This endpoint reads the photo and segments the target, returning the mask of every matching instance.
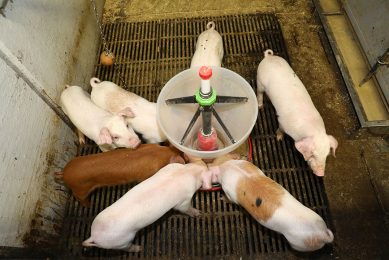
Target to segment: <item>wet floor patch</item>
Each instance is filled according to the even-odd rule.
[[[109,80],[151,101],[156,102],[159,92],[168,80],[178,73],[189,68],[198,35],[205,30],[208,21],[215,21],[216,30],[222,35],[225,53],[222,66],[236,72],[246,79],[255,91],[256,87],[256,69],[263,56],[263,51],[269,48],[279,55],[289,60],[279,23],[276,16],[272,14],[243,15],[162,20],[155,21],[105,24],[104,29],[108,46],[116,55],[116,63],[114,67],[107,67],[96,65],[96,76],[103,80]],[[123,185],[99,189],[92,194],[92,206],[88,208],[82,207],[73,197],[69,200],[63,231],[63,245],[67,254],[72,257],[103,258],[109,257],[155,259],[167,258],[242,257],[281,257],[294,253],[283,236],[260,225],[246,212],[238,206],[221,199],[223,192],[197,192],[193,199],[193,206],[201,210],[202,215],[195,219],[174,211],[170,211],[153,224],[139,231],[133,243],[143,246],[141,253],[129,253],[122,251],[98,249],[99,248],[83,249],[81,245],[82,241],[89,237],[91,223],[98,213],[113,203],[128,191],[132,185]],[[265,98],[264,109],[259,112],[256,124],[251,134],[253,149],[253,162],[268,176],[280,184],[302,203],[317,212],[331,227],[326,196],[323,181],[312,173],[300,154],[295,150],[293,140],[287,137],[277,142],[275,133],[278,126],[276,114],[270,102]],[[79,155],[98,153],[99,149],[89,141],[86,146],[79,148]],[[332,254],[332,249],[327,247],[314,254],[326,256]]]

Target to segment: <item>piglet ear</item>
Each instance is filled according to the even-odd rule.
[[[239,154],[233,153],[229,153],[228,155],[228,159],[229,158],[232,160],[237,160],[241,159],[241,155]]]
[[[198,157],[184,153],[184,157],[185,161],[189,162],[190,163],[194,163],[198,161],[202,161],[203,160],[199,157]]]
[[[312,137],[307,137],[295,142],[295,146],[298,151],[303,155],[305,160],[307,161],[309,158],[313,156],[314,145]]]
[[[170,157],[170,159],[169,163],[176,163],[185,164],[185,160],[180,156],[178,155],[174,155]]]
[[[238,154],[232,153],[228,153],[230,154],[227,154],[220,156],[213,160],[213,162],[209,165],[214,166],[220,165],[228,161],[232,160],[236,160],[241,159],[241,156]]]
[[[333,136],[329,135],[328,136],[330,144],[330,147],[332,151],[332,155],[335,157],[336,157],[335,154],[335,152],[338,146],[338,142],[337,141]]]
[[[108,129],[108,128],[105,127],[100,130],[99,139],[97,143],[98,145],[107,144],[112,144],[112,138],[110,133]]]
[[[120,116],[134,118],[135,116],[135,115],[130,107],[127,107],[123,109],[117,113]]]

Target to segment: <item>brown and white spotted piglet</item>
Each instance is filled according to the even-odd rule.
[[[240,205],[248,211],[259,223],[268,228],[283,234],[294,249],[300,251],[313,251],[322,248],[325,244],[333,241],[333,233],[329,230],[321,217],[316,213],[299,202],[287,191],[280,185],[264,175],[263,172],[251,163],[243,160],[231,160],[225,156],[216,159],[213,163],[208,165],[213,174],[213,181],[218,181],[221,185],[229,200]]]

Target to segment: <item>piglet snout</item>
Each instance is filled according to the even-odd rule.
[[[329,229],[327,229],[325,239],[324,238],[325,243],[332,243],[334,239],[334,236],[331,230]]]
[[[130,139],[130,144],[131,148],[135,149],[136,148],[142,143],[140,139],[137,137],[133,137],[131,138]]]
[[[129,143],[130,148],[134,149],[138,147],[141,143],[140,139],[138,138],[130,138]]]
[[[317,176],[322,177],[325,175],[325,168],[323,167],[312,167],[311,165],[314,174]]]
[[[316,234],[305,239],[303,247],[296,246],[292,244],[291,245],[293,248],[299,251],[306,252],[314,251],[319,249],[323,247],[324,245],[328,243],[332,243],[334,238],[333,233],[328,228],[327,230],[322,232],[323,233]]]

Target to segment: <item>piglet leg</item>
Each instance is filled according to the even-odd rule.
[[[263,86],[259,81],[257,78],[257,96],[258,108],[261,109],[263,108],[263,95],[265,91],[264,87]]]
[[[185,212],[184,213],[192,217],[197,217],[201,215],[201,211],[192,207],[191,207]]]
[[[142,246],[138,245],[131,244],[126,251],[128,252],[132,252],[136,253],[142,251]]]
[[[81,205],[87,208],[90,208],[91,204],[91,202],[88,197],[84,198],[81,198],[73,193],[73,195],[77,198]]]
[[[54,175],[54,181],[59,184],[64,184],[63,177],[63,172],[61,171],[59,172],[55,172]],[[63,189],[61,187],[61,186],[59,187],[55,190],[60,190],[62,191]]]
[[[279,141],[283,140],[284,134],[280,128],[278,128],[276,132],[276,137],[278,142]]]
[[[233,204],[233,202],[231,202],[231,200],[225,195],[221,195],[220,198],[220,200],[230,204]]]
[[[261,109],[263,108],[263,93],[261,93],[257,94],[257,96],[258,108]]]
[[[61,171],[59,172],[55,172],[54,175],[55,179],[58,180],[62,180],[63,178],[63,172]]]
[[[77,133],[80,146],[81,145],[85,145],[86,141],[85,143],[85,137],[83,133],[78,129],[77,128]]]
[[[192,217],[196,217],[201,215],[201,211],[192,207],[191,204],[191,199],[189,199],[180,204],[173,208]]]

